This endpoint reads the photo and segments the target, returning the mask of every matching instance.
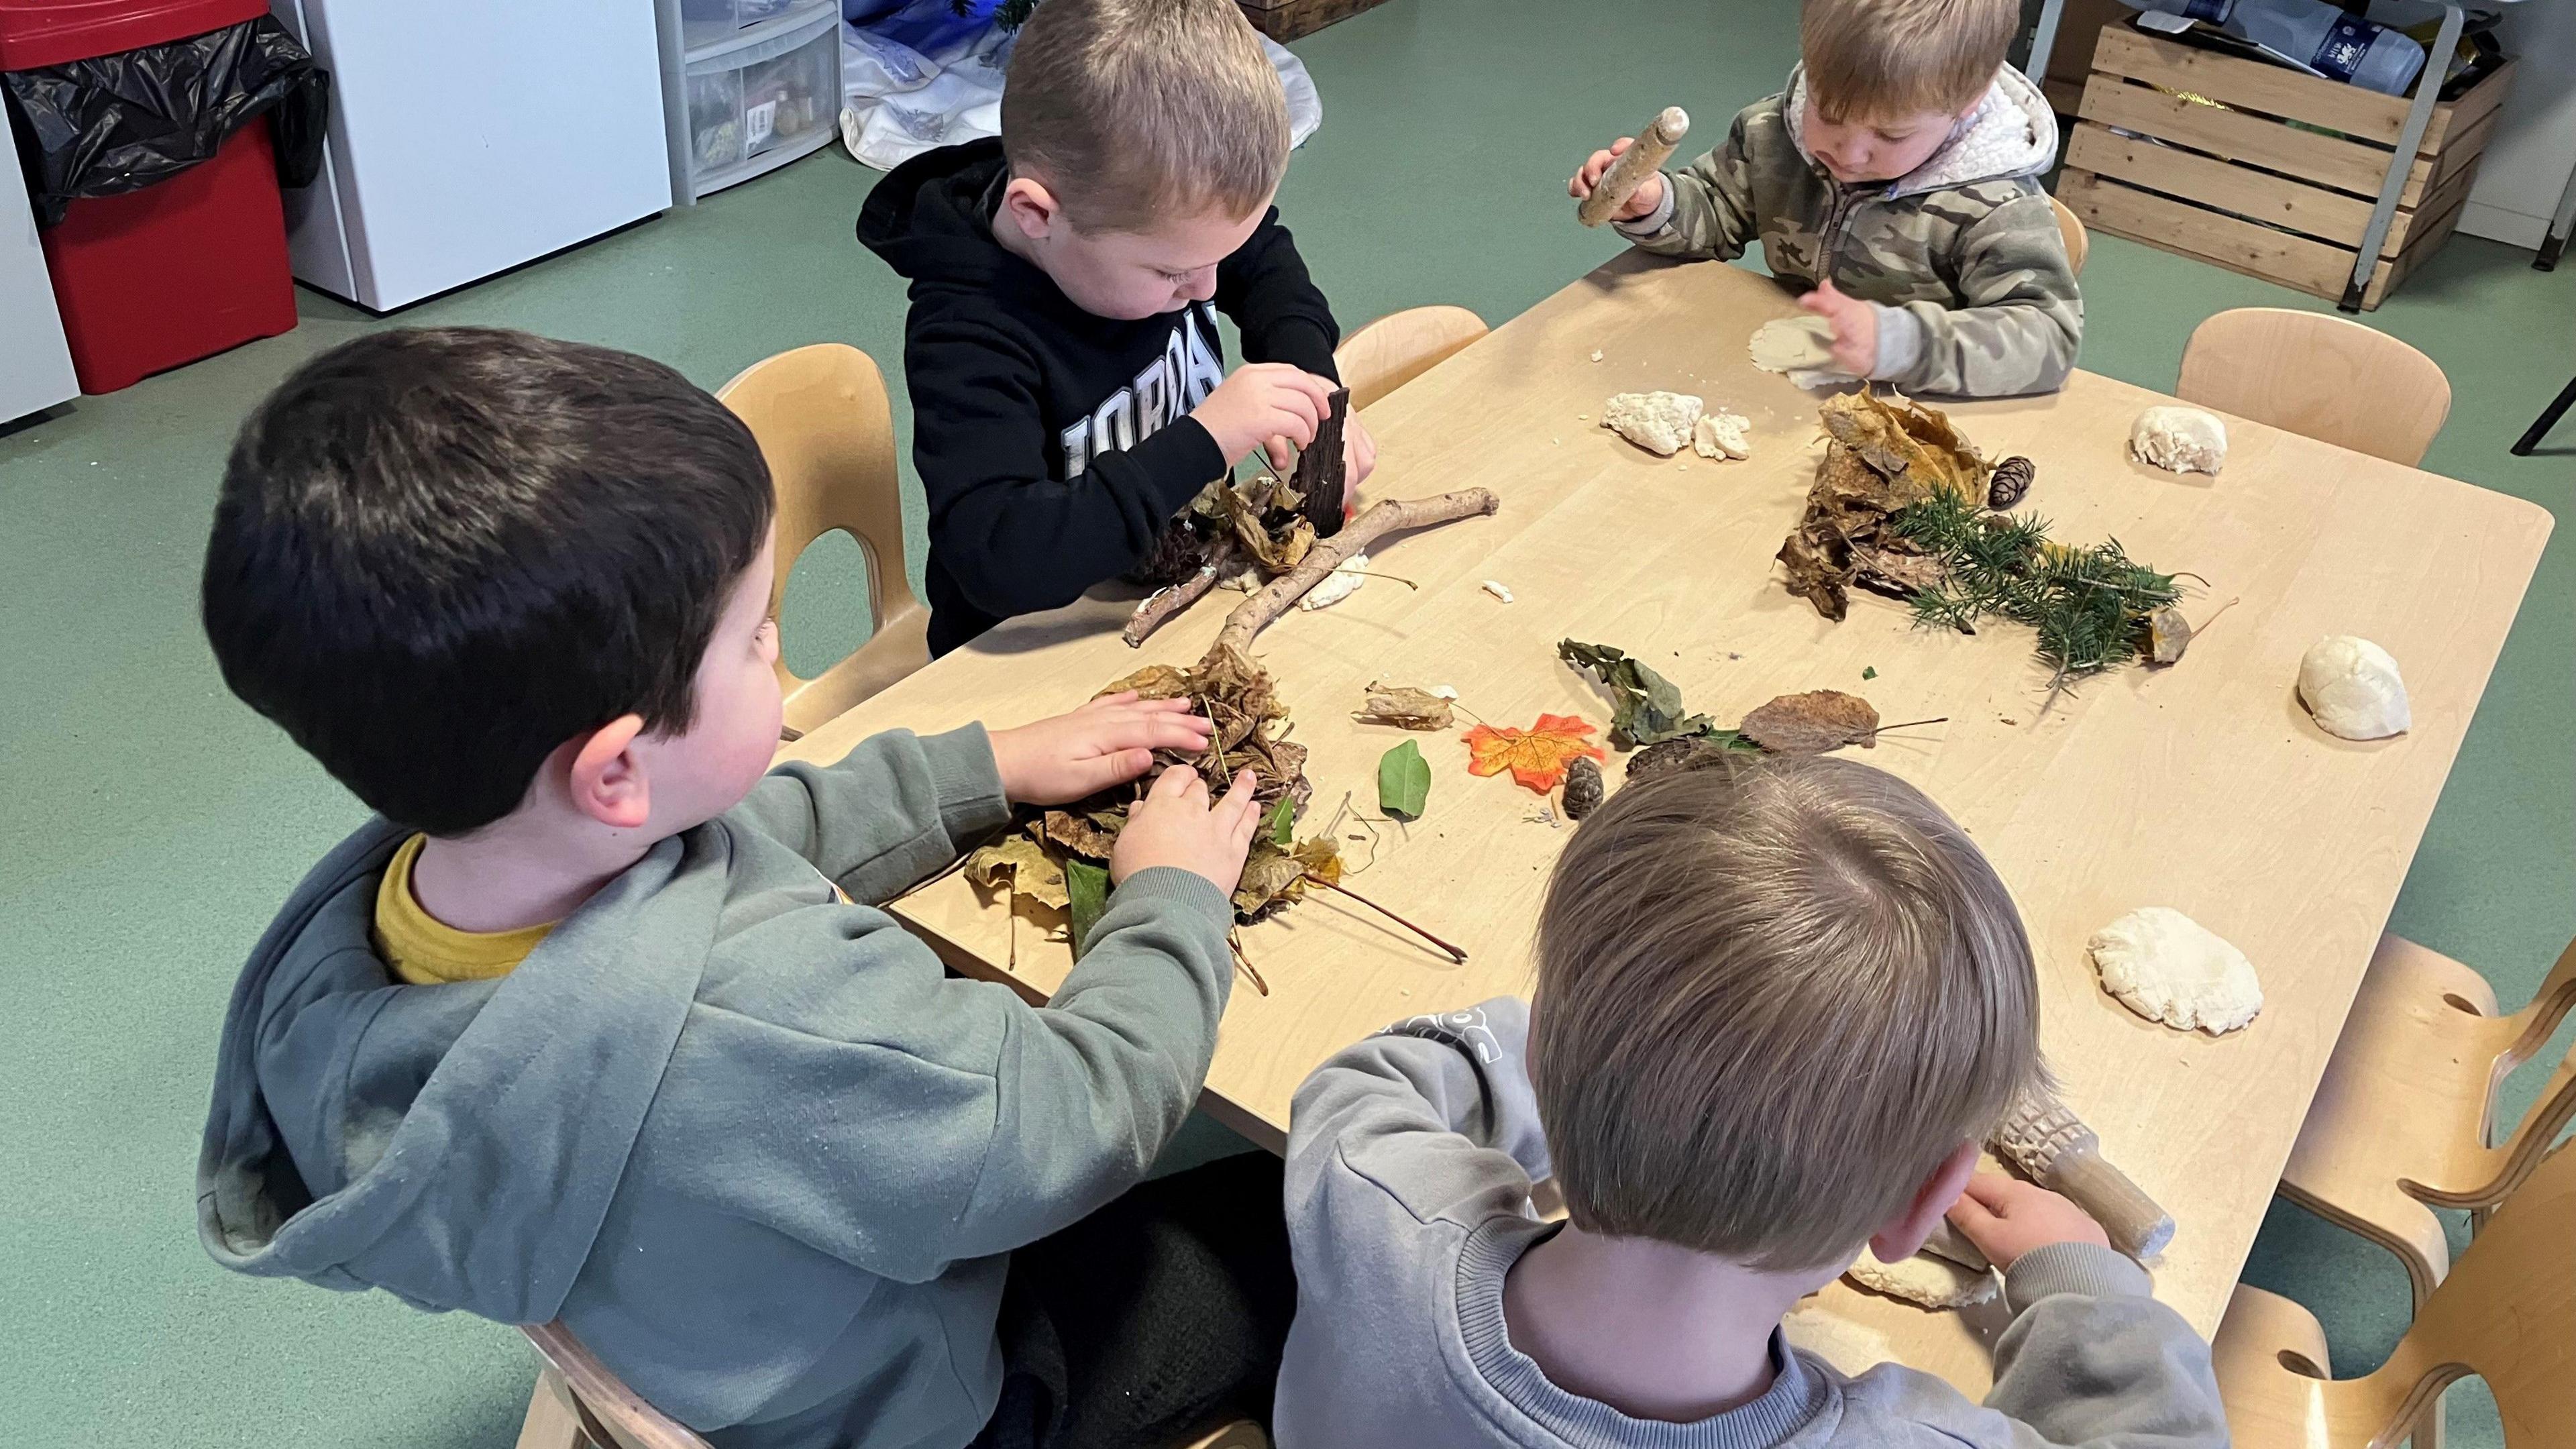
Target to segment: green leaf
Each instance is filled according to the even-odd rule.
[[[1110,885],[1107,867],[1070,856],[1063,865],[1065,887],[1069,898],[1070,932],[1075,960],[1079,960],[1087,946],[1090,933],[1105,911]]]
[[[1378,773],[1381,811],[1405,819],[1419,819],[1423,814],[1431,781],[1430,767],[1413,740],[1407,739],[1382,755]]]
[[[1706,716],[1687,713],[1678,686],[1617,648],[1565,639],[1557,647],[1565,663],[1593,674],[1612,696],[1613,716],[1609,737],[1612,744],[1623,750],[1708,731],[1713,722]]]
[[[1261,832],[1274,844],[1284,849],[1294,844],[1293,823],[1295,802],[1292,796],[1283,795],[1274,805],[1262,823]]]
[[[1864,668],[1861,676],[1864,681],[1873,680],[1877,677],[1877,672],[1873,666],[1869,666]]]

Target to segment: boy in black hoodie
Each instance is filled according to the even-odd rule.
[[[1001,138],[934,150],[897,168],[868,197],[857,235],[911,282],[905,365],[915,417],[915,460],[929,505],[929,649],[943,655],[1010,616],[1062,606],[1143,560],[1166,525],[1204,486],[1257,446],[1278,466],[1313,437],[1333,386],[1337,325],[1270,204],[1288,157],[1290,130],[1280,81],[1232,0],[1046,0],[1023,30],[1008,68]],[[1354,484],[1373,466],[1374,446],[1355,414],[1344,433]],[[1248,364],[1225,376],[1216,310],[1238,323]]]

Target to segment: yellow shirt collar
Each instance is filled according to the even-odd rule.
[[[559,923],[550,922],[499,932],[464,932],[435,919],[420,905],[412,889],[412,872],[426,836],[415,833],[399,846],[383,872],[375,904],[373,930],[377,950],[401,982],[417,985],[500,978],[516,967]]]

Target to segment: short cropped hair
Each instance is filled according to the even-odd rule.
[[[1931,111],[1960,113],[1976,102],[1994,82],[2020,24],[2019,0],[1804,0],[1801,13],[1802,62],[1807,87],[1819,114],[1829,121],[1871,120]]]
[[[1086,232],[1142,232],[1163,218],[1219,212],[1232,219],[1249,215],[1275,192],[1287,164],[1292,135],[1282,83],[1234,0],[1043,0],[1023,27],[1008,65],[1002,112],[1002,144],[1013,176],[1037,179],[1054,193],[1074,226]]]
[[[1590,1233],[1661,1240],[1772,1272],[1838,1266],[1907,1205],[1949,1152],[1988,1135],[2020,1088],[2040,1078],[2035,972],[2025,934],[2005,887],[1963,831],[1913,786],[1854,760],[1811,758],[1757,761],[1657,777],[1622,788],[1582,823],[1555,867],[1540,921],[1529,1062],[1541,1118],[1571,1220]]]
[[[252,411],[229,456],[201,581],[202,619],[228,687],[285,731],[365,803],[397,823],[438,835],[466,834],[517,808],[546,755],[567,741],[630,712],[670,734],[690,725],[694,676],[730,592],[765,545],[773,502],[759,447],[738,417],[666,365],[623,352],[492,328],[385,331],[342,344],[304,364]]]

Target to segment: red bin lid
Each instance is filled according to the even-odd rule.
[[[0,0],[0,70],[23,70],[68,63],[166,43],[253,20],[269,13],[268,0]]]

